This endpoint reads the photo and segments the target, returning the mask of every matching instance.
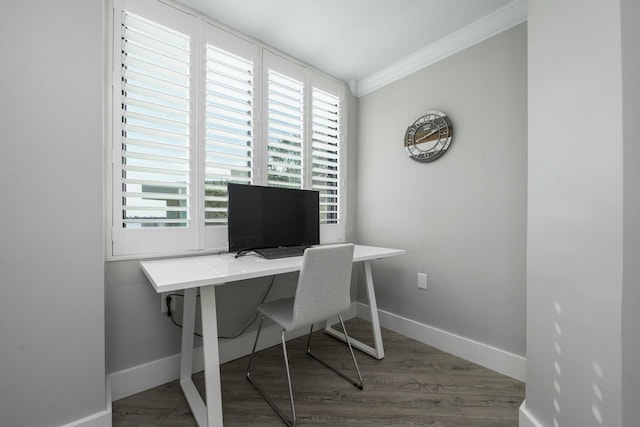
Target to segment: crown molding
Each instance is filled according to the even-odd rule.
[[[393,64],[371,75],[357,81],[351,80],[348,84],[354,96],[360,97],[407,76],[484,40],[526,21],[528,8],[527,0],[515,0],[490,14],[437,41]]]

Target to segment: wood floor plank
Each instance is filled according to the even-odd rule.
[[[382,329],[386,357],[379,361],[356,350],[356,355],[364,381],[364,390],[358,390],[305,354],[306,338],[298,338],[288,343],[292,380],[300,426],[325,425],[334,426],[514,427],[518,426],[518,409],[524,397],[525,387],[523,383],[390,331]],[[137,427],[196,426],[195,422],[183,397],[178,382],[175,381],[113,403],[113,427]],[[221,370],[224,422],[226,426],[280,426],[285,425],[246,379],[244,374],[248,357],[221,365]],[[274,346],[259,353],[254,361],[254,376],[275,401],[288,409],[288,393],[282,355],[280,346]],[[344,344],[319,331],[314,333],[312,344],[313,352],[351,376],[354,369]],[[370,323],[352,318],[347,324],[349,334],[365,342],[370,339]],[[203,373],[194,374],[194,382],[202,395],[204,387]]]

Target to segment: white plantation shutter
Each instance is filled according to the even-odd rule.
[[[304,185],[304,133],[305,105],[304,69],[265,51],[267,118],[267,184],[273,186],[302,189]]]
[[[312,183],[311,188],[320,192],[320,224],[335,224],[339,222],[340,204],[340,144],[341,140],[340,125],[340,98],[314,87],[312,91],[312,153],[311,157],[312,171]]]
[[[228,182],[248,184],[253,183],[255,120],[254,116],[255,94],[254,58],[258,52],[256,46],[235,38],[228,40],[229,35],[219,30],[209,28],[208,40],[217,45],[208,43],[206,49],[206,113],[205,124],[206,128],[205,143],[205,225],[223,225],[227,223],[227,186]],[[244,54],[240,55],[223,49],[219,45],[232,48]]]
[[[123,228],[156,227],[183,227],[188,225],[190,124],[189,37],[130,13],[125,13],[122,25],[122,94],[121,98],[122,114],[122,176],[122,224]]]

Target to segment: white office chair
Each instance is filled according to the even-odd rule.
[[[307,354],[344,378],[362,391],[362,378],[341,315],[350,308],[350,285],[354,244],[340,244],[310,248],[304,252],[302,268],[299,277],[295,297],[281,299],[261,304],[257,309],[262,315],[259,327],[246,373],[247,378],[284,421],[290,426],[296,425],[296,415],[285,338],[285,333],[301,327],[311,326],[307,343]],[[281,338],[291,404],[291,418],[286,416],[255,381],[251,374],[251,367],[257,344],[265,317],[268,317],[282,327]],[[313,355],[310,350],[311,333],[313,332],[313,323],[327,320],[336,316],[339,318],[358,377],[359,381],[353,380]]]

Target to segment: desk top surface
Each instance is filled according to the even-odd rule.
[[[141,268],[150,282],[158,293],[173,291],[211,285],[218,285],[230,282],[297,271],[301,268],[302,256],[269,260],[253,255],[247,255],[237,258],[232,254],[196,256],[144,261],[140,262]],[[354,262],[378,259],[405,254],[405,250],[358,245],[354,245]]]

